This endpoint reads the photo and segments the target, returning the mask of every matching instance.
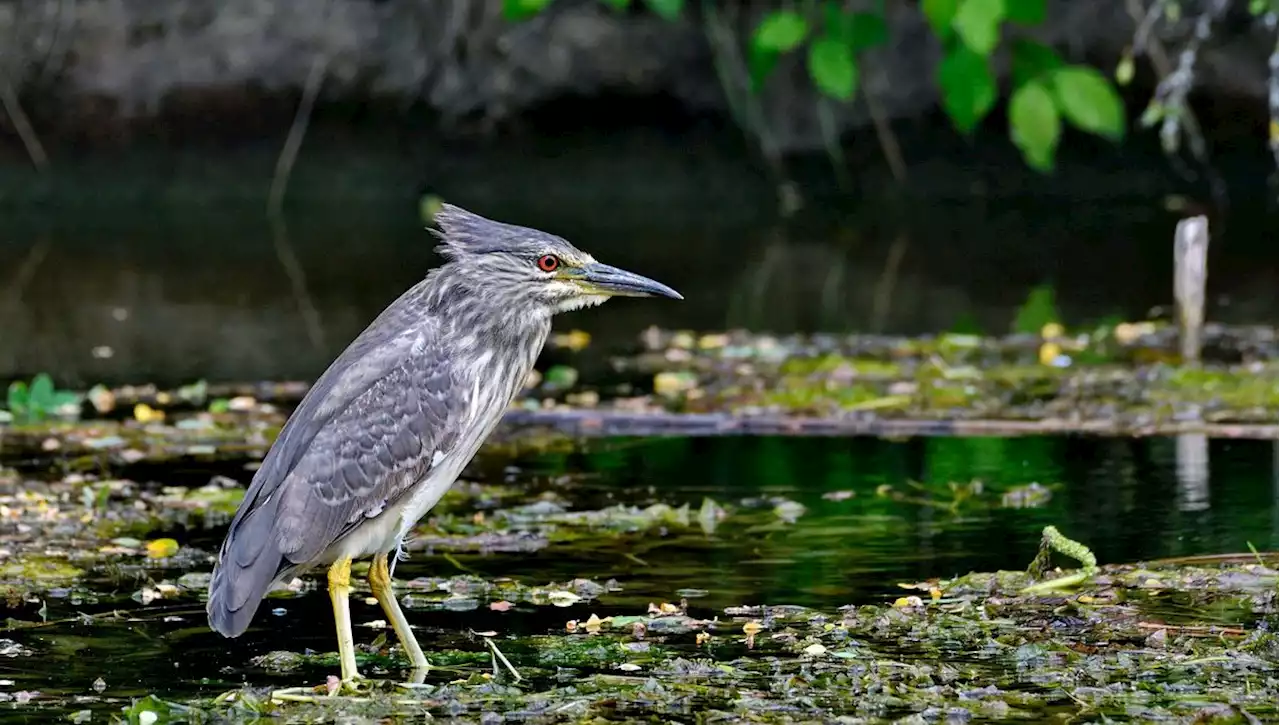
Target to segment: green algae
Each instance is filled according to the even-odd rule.
[[[1275,426],[1280,405],[1280,358],[1274,328],[1207,326],[1202,366],[1183,366],[1178,359],[1176,329],[1160,322],[1137,322],[1070,331],[990,337],[949,334],[916,337],[815,335],[778,337],[736,331],[698,335],[688,331],[648,330],[634,349],[607,352],[570,346],[563,354],[582,357],[584,369],[609,367],[610,372],[585,377],[559,363],[524,390],[512,407],[512,420],[535,413],[546,421],[584,411],[619,414],[719,415],[731,420],[771,415],[787,420],[876,420],[1045,422],[1061,429],[1141,433],[1177,424]],[[76,470],[91,471],[107,462],[190,460],[208,462],[262,456],[279,431],[290,408],[308,390],[305,382],[197,384],[166,392],[147,385],[89,391],[86,417],[78,421],[39,420],[0,424],[0,455],[55,457]],[[573,439],[553,429],[534,431],[500,428],[485,448],[499,455],[573,450]],[[589,433],[593,426],[578,426],[577,434]]]
[[[372,680],[353,697],[327,697],[327,678],[338,670],[321,576],[287,583],[271,595],[262,632],[232,646],[206,631],[202,616],[209,569],[230,506],[243,488],[201,469],[203,483],[172,485],[177,469],[143,470],[135,481],[118,472],[73,473],[51,481],[0,471],[0,501],[30,535],[4,543],[14,557],[51,556],[82,570],[69,592],[24,588],[0,639],[0,656],[12,650],[16,669],[53,674],[73,657],[105,670],[109,688],[96,694],[92,675],[71,685],[19,680],[27,713],[101,720],[215,722],[261,717],[277,723],[397,719],[549,723],[682,721],[777,722],[1167,719],[1273,718],[1275,697],[1277,555],[1270,553],[1105,565],[1071,588],[1040,593],[1026,588],[1073,572],[1078,565],[1060,556],[1035,570],[979,573],[909,583],[899,591],[826,598],[821,606],[788,606],[788,600],[811,586],[812,563],[841,541],[834,567],[849,580],[877,576],[848,544],[880,536],[897,542],[890,556],[905,557],[917,536],[947,548],[950,526],[971,526],[996,508],[1009,517],[1065,521],[1068,513],[1042,506],[1062,499],[1060,483],[1020,483],[947,480],[977,466],[974,450],[949,470],[930,462],[936,481],[901,483],[903,472],[879,494],[869,482],[886,480],[881,472],[860,478],[828,461],[836,496],[806,496],[783,486],[704,497],[693,478],[663,493],[644,486],[600,486],[588,475],[566,475],[561,461],[534,475],[497,474],[481,461],[482,481],[463,480],[415,533],[412,564],[444,568],[424,576],[398,570],[397,590],[435,667],[421,685],[401,685],[406,663],[359,576],[352,604],[360,669]],[[726,560],[756,559],[752,590],[735,589]],[[111,671],[115,656],[146,673],[146,684],[120,688]],[[663,446],[650,444],[630,460],[597,453],[622,470],[662,456]],[[778,457],[761,456],[748,466],[778,466],[775,483],[807,476]],[[211,663],[168,681],[171,660],[207,658]],[[178,548],[154,559],[148,543],[172,537]],[[486,647],[491,640],[521,675],[518,680]],[[320,633],[301,644],[290,640],[301,624]],[[928,570],[950,572],[953,561],[938,557]],[[1003,454],[1023,467],[1029,448]],[[64,619],[41,621],[47,608]]]
[[[992,572],[907,585],[925,597],[831,610],[756,605],[730,608],[696,626],[660,633],[662,628],[633,626],[644,618],[554,634],[497,637],[502,650],[521,675],[518,682],[481,651],[440,651],[434,655],[440,668],[421,685],[398,685],[393,678],[370,682],[354,697],[299,693],[274,697],[262,688],[234,689],[211,698],[161,704],[195,722],[241,717],[250,712],[284,722],[320,722],[335,717],[429,716],[483,722],[500,712],[538,723],[642,722],[654,714],[773,723],[793,723],[852,718],[875,722],[951,719],[1015,720],[1055,718],[1166,719],[1180,722],[1273,719],[1276,696],[1276,554],[1267,554],[1264,564],[1175,565],[1161,564],[1102,566],[1097,577],[1069,595],[1026,594],[1027,572]],[[1234,621],[1205,623],[1190,615],[1175,623],[1131,606],[1132,594],[1148,592],[1155,577],[1169,590],[1195,590],[1202,607],[1211,601],[1247,599],[1251,606],[1229,610]],[[275,653],[254,664],[297,676],[336,664],[328,657]]]

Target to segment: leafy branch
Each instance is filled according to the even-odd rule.
[[[1113,83],[1091,66],[1066,63],[1054,49],[1035,41],[1017,38],[1009,43],[1012,65],[1012,85],[1008,109],[1009,135],[1028,165],[1046,174],[1053,169],[1064,122],[1082,131],[1119,143],[1124,137],[1128,123],[1123,103]],[[748,42],[747,61],[752,93],[759,93],[783,56],[804,50],[809,77],[820,94],[840,102],[853,102],[860,87],[860,53],[889,42],[882,2],[875,12],[848,11],[840,0],[827,0],[809,5],[811,12],[785,8],[767,13],[756,23]],[[1046,17],[1046,0],[920,0],[920,9],[945,53],[935,72],[943,108],[957,130],[968,136],[989,116],[999,97],[998,83],[991,68],[991,56],[1001,44],[1006,24],[1030,27],[1042,24]],[[616,11],[625,11],[638,1],[668,21],[680,18],[685,0],[599,0]],[[504,0],[504,14],[513,21],[533,16],[551,4],[552,0]]]

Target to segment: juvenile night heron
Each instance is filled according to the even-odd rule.
[[[266,593],[275,583],[326,564],[344,682],[358,678],[348,600],[352,559],[373,557],[367,581],[417,673],[429,665],[392,591],[391,575],[407,534],[453,484],[522,387],[549,334],[553,314],[602,303],[611,296],[659,296],[682,300],[676,291],[650,279],[599,262],[560,237],[528,228],[495,222],[446,203],[435,215],[443,244],[436,249],[448,260],[385,309],[321,375],[289,418],[253,478],[220,549],[209,589],[207,610],[210,627],[227,637],[237,637],[247,629]]]

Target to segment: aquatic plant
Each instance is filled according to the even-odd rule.
[[[69,418],[77,418],[80,412],[81,396],[75,392],[57,389],[51,377],[45,373],[39,373],[34,377],[29,385],[24,381],[14,381],[8,387],[6,400],[8,411],[16,423],[32,423],[54,417]]]

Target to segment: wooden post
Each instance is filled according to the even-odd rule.
[[[1205,293],[1207,274],[1207,251],[1209,243],[1208,217],[1201,215],[1181,220],[1176,227],[1174,251],[1175,270],[1174,289],[1178,315],[1182,360],[1183,364],[1198,365],[1200,361],[1204,320]]]

